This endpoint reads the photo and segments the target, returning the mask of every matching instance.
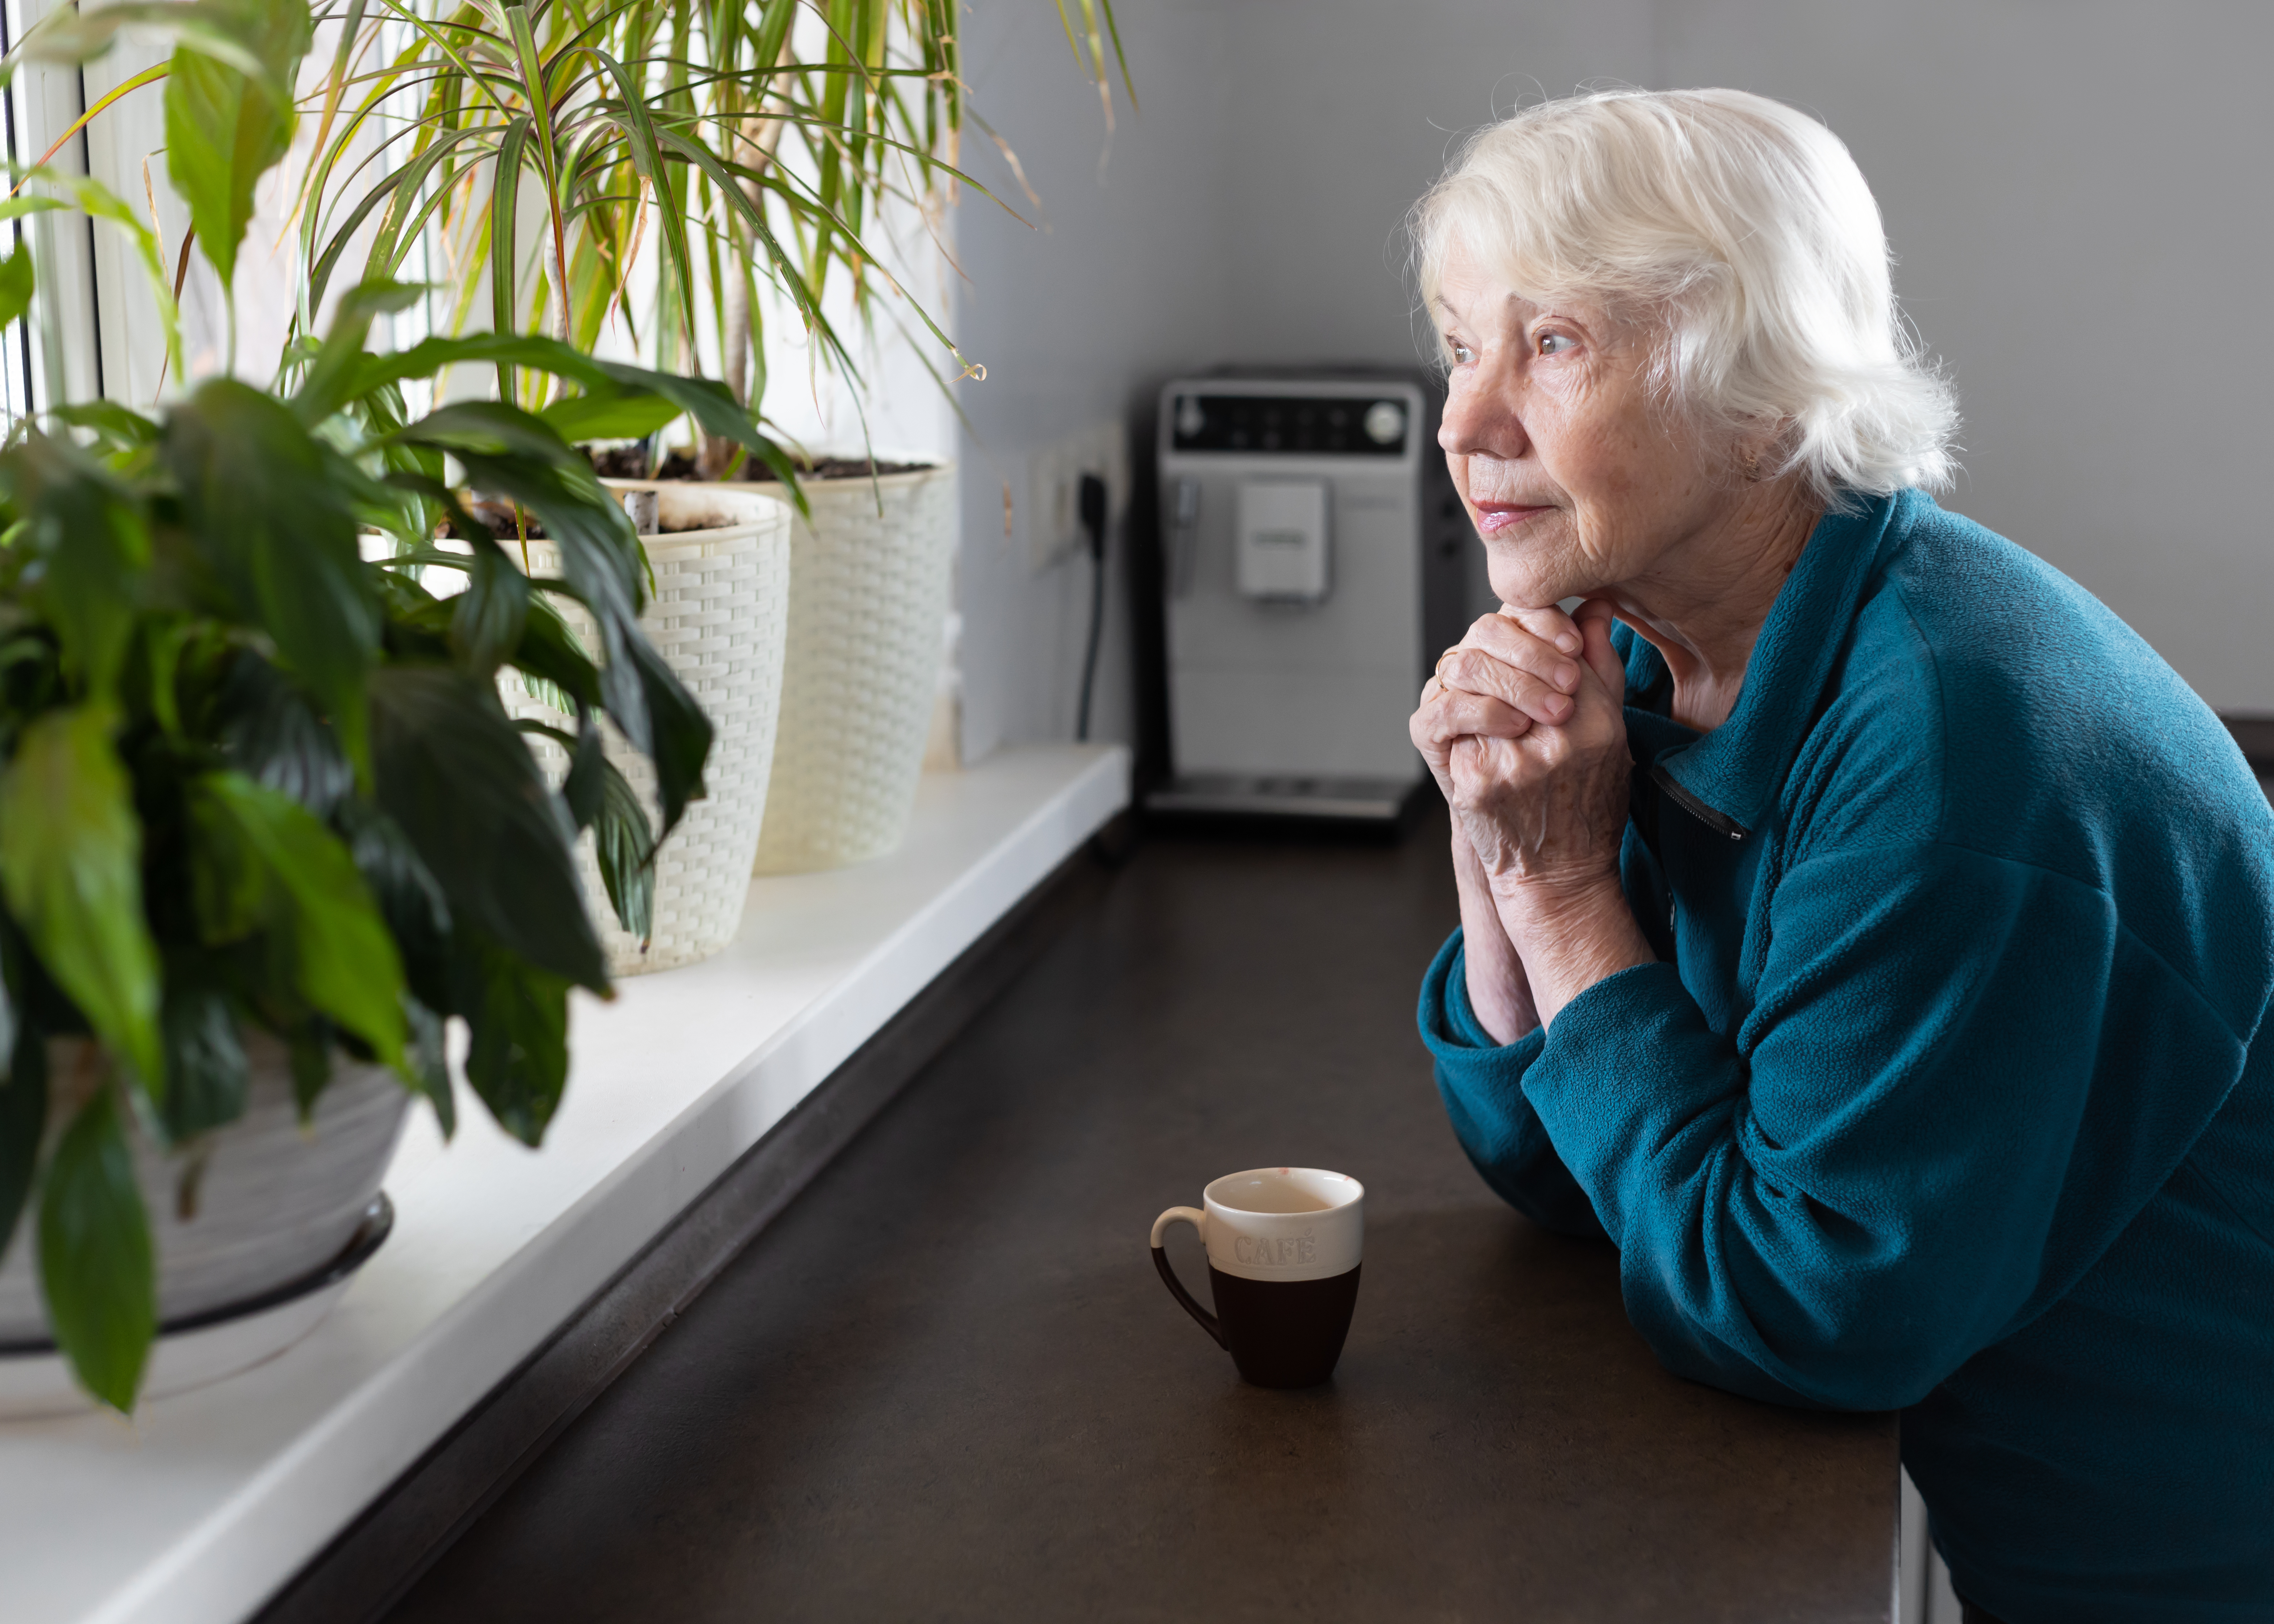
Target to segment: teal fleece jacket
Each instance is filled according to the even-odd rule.
[[[1583,991],[1545,1029],[1498,1047],[1470,1008],[1457,933],[1427,973],[1419,1019],[1456,1133],[1490,1186],[1539,1222],[1617,1244],[1627,1311],[1665,1365],[1680,1374],[1773,1402],[1902,1412],[1902,1449],[1961,1594],[2012,1624],[2274,1620],[2274,812],[2218,719],[2117,617],[2055,569],[1914,491],[1824,519],[1771,610],[1729,721],[1703,736],[1672,722],[1664,662],[1621,628],[1635,789],[1620,862],[1625,892],[1658,957]]]

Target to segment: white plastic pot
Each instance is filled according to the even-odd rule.
[[[156,1245],[160,1326],[195,1326],[177,1336],[162,1335],[142,1390],[147,1398],[204,1384],[274,1355],[317,1325],[346,1285],[346,1273],[333,1267],[357,1252],[384,1202],[379,1190],[398,1139],[411,1096],[391,1071],[334,1055],[332,1077],[305,1129],[298,1117],[286,1046],[264,1032],[241,1034],[251,1070],[245,1113],[192,1149],[168,1156],[129,1123],[137,1182]],[[37,1201],[25,1210],[0,1267],[0,1417],[57,1413],[88,1407],[52,1343],[37,1274]],[[87,1040],[57,1040],[49,1046],[56,1109],[84,1095],[101,1057]],[[195,1199],[192,1212],[183,1209],[185,1177]]]
[[[951,465],[880,477],[803,482],[813,518],[795,521],[789,629],[780,728],[774,758],[775,809],[759,845],[756,867],[760,873],[803,872],[850,865],[884,855],[899,846],[909,825],[937,691],[957,534],[954,476]]]
[[[957,530],[953,465],[945,462],[909,473],[800,482],[812,512],[811,521],[794,514],[787,658],[766,819],[755,864],[760,874],[809,872],[865,861],[893,850],[907,833],[933,718],[951,595]],[[619,483],[665,492],[692,489],[779,493],[781,486],[763,481],[703,485],[661,481]]]
[[[791,590],[790,509],[778,494],[689,484],[658,485],[660,533],[643,538],[655,581],[641,624],[649,639],[694,696],[715,728],[704,799],[692,803],[657,855],[652,936],[644,943],[621,929],[607,899],[589,831],[578,843],[588,906],[614,975],[629,975],[696,963],[724,949],[739,928],[763,823],[768,815]],[[607,725],[607,754],[637,794],[653,826],[660,818],[653,768]],[[511,714],[574,732],[576,721],[531,694],[515,673],[501,675],[501,691]],[[539,736],[531,744],[555,784],[568,771],[566,751]],[[589,651],[598,648],[597,629],[579,606],[561,601],[563,615]],[[558,575],[558,551],[546,542],[528,543],[530,568],[538,576]]]

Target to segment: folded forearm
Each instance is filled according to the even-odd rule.
[[[1560,1009],[1582,992],[1623,970],[1657,960],[1615,875],[1591,885],[1571,889],[1536,883],[1510,882],[1489,888],[1500,938],[1510,944],[1520,957],[1528,1002],[1538,1021],[1552,1024]]]
[[[1487,874],[1457,819],[1452,825],[1452,849],[1465,943],[1465,982],[1470,1003],[1479,1022],[1495,1041],[1512,1043],[1540,1025],[1524,966],[1500,921]]]

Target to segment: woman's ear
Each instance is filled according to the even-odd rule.
[[[1788,420],[1781,420],[1771,425],[1746,429],[1732,447],[1734,470],[1740,478],[1748,483],[1758,483],[1773,476],[1772,472],[1786,457],[1792,425]]]
[[[1574,617],[1583,639],[1582,658],[1617,703],[1624,703],[1624,663],[1612,643],[1610,633],[1617,614],[1614,605],[1608,599],[1591,598],[1581,604]]]

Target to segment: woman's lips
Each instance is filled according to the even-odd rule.
[[[1490,536],[1510,530],[1539,515],[1551,511],[1550,507],[1495,502],[1479,502],[1475,504],[1477,511],[1477,528],[1481,535]]]

